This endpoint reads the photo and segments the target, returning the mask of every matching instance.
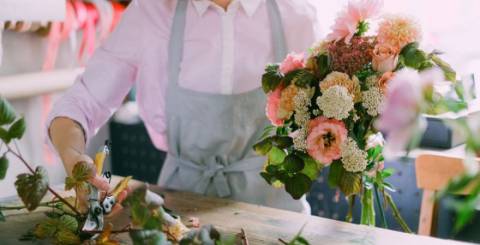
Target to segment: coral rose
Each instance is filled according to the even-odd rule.
[[[272,92],[268,95],[267,100],[267,106],[266,110],[268,118],[274,126],[279,126],[283,125],[284,121],[290,118],[293,114],[295,107],[294,102],[294,98],[298,91],[298,88],[292,84],[285,88],[283,86],[279,86]]]
[[[338,160],[341,156],[341,145],[347,138],[348,133],[344,123],[341,121],[336,120],[327,118],[322,116],[317,118],[310,121],[308,129],[307,142],[307,152],[311,157],[325,165],[331,164],[333,160]]]
[[[306,67],[305,66],[305,60],[304,53],[291,53],[287,55],[287,56],[280,65],[279,69],[282,74],[286,74],[292,71]]]
[[[274,91],[269,93],[267,96],[266,113],[267,117],[274,126],[279,126],[283,125],[284,120],[278,117],[277,113],[280,106],[281,94],[282,90],[283,90],[282,86],[278,86]]]
[[[377,44],[374,49],[373,53],[373,57],[372,63],[373,69],[377,71],[382,73],[389,72],[393,71],[396,67],[398,63],[398,49],[390,45],[386,44]]]

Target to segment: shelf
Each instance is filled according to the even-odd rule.
[[[0,76],[0,95],[8,99],[17,99],[26,98],[49,93],[62,91],[70,87],[74,82],[78,75],[83,72],[84,68],[76,68],[74,69],[58,70],[54,71],[33,73],[7,76]]]
[[[65,18],[66,6],[66,0],[0,0],[0,22],[3,21],[51,21],[62,20]]]

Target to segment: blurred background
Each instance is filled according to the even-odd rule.
[[[70,19],[72,13],[66,8],[64,0],[0,0],[0,52],[1,56],[0,75],[0,94],[10,100],[17,111],[24,115],[27,121],[28,129],[19,146],[26,159],[36,164],[46,166],[49,172],[51,184],[60,184],[64,179],[64,168],[45,143],[46,131],[44,122],[52,104],[75,80],[94,48],[106,38],[115,25],[115,18],[119,18],[128,1],[85,0],[101,14],[107,14],[113,18],[106,22],[99,19],[91,21]],[[480,77],[480,0],[449,1],[445,0],[385,0],[385,13],[407,14],[417,19],[423,30],[423,45],[425,49],[438,49],[445,52],[444,57],[457,71],[460,77],[466,77],[472,74]],[[98,133],[88,147],[91,155],[109,138],[112,142],[112,156],[108,161],[107,168],[120,175],[132,175],[136,178],[155,183],[160,170],[164,154],[153,147],[137,114],[134,91],[132,92],[125,104],[116,114]],[[407,163],[393,162],[387,164],[399,169],[393,180],[399,190],[394,196],[412,228],[417,229],[421,193],[415,186],[415,174],[411,158]],[[320,177],[309,197],[314,215],[342,220],[346,212],[346,204],[337,198],[335,192],[329,189]],[[337,13],[347,1],[343,0],[307,0],[316,8],[319,36],[327,35]],[[0,197],[16,195],[13,185],[16,175],[24,171],[23,165],[13,162],[6,178],[0,185]],[[69,33],[58,32],[58,23],[65,20],[72,21]],[[448,237],[452,236],[449,225],[439,227],[439,236]],[[442,224],[450,224],[452,216],[445,213]]]

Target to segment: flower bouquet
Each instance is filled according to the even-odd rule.
[[[428,53],[418,48],[422,33],[416,22],[404,16],[386,16],[379,19],[377,32],[373,33],[368,32],[370,19],[379,15],[382,5],[380,0],[360,0],[349,4],[338,16],[328,37],[312,47],[307,57],[303,54],[289,54],[281,64],[268,64],[262,78],[262,86],[267,96],[266,114],[272,125],[267,128],[254,148],[258,154],[269,156],[261,175],[268,183],[285,189],[293,198],[298,199],[308,192],[312,184],[323,168],[329,167],[328,180],[329,185],[339,189],[347,198],[351,208],[346,220],[352,221],[352,209],[356,197],[360,198],[362,206],[361,224],[375,225],[375,202],[385,225],[384,207],[390,207],[403,229],[409,231],[389,193],[395,189],[385,180],[393,174],[393,169],[384,169],[384,156],[391,156],[400,149],[416,145],[418,133],[425,123],[418,115],[426,111],[434,113],[462,109],[466,106],[462,100],[445,98],[433,90],[434,82],[449,81],[454,82],[456,74],[449,65],[440,59],[437,51]],[[381,131],[388,132],[388,143],[384,142]]]

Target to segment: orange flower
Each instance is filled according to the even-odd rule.
[[[357,102],[361,99],[361,90],[360,86],[359,81],[355,76],[351,80],[347,73],[336,72],[332,72],[322,81],[320,83],[320,88],[323,94],[327,89],[331,87],[336,86],[336,85],[345,87],[356,103]]]
[[[388,44],[377,44],[374,49],[373,54],[373,58],[372,63],[373,69],[379,72],[383,73],[393,71],[396,67],[398,63],[398,49]]]
[[[383,44],[387,44],[400,50],[409,43],[421,40],[421,31],[419,25],[413,20],[403,16],[392,16],[384,19],[379,25],[378,33],[377,38],[378,43]]]

